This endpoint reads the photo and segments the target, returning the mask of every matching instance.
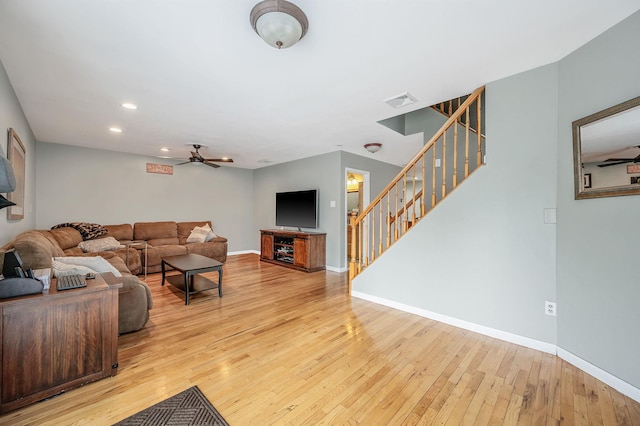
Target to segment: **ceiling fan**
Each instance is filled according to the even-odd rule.
[[[606,159],[604,164],[599,164],[598,167],[606,167],[611,166],[628,163],[640,163],[640,155],[637,156],[632,158],[612,158]],[[637,147],[640,148],[640,146]]]
[[[191,157],[186,161],[182,163],[176,164],[179,165],[194,163],[201,163],[214,168],[218,168],[221,166],[215,162],[222,162],[233,163],[233,159],[224,157],[222,158],[213,159],[205,158],[199,153],[199,149],[203,146],[198,144],[193,144],[195,151],[191,151]]]

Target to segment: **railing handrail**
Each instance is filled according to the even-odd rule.
[[[352,280],[394,244],[440,202],[446,198],[464,180],[485,163],[482,156],[483,152],[482,118],[483,114],[482,97],[485,87],[481,86],[468,96],[415,155],[368,206],[357,217],[349,217],[349,230],[352,242],[349,255],[349,293],[351,293]],[[471,140],[470,113],[475,108],[475,136],[477,149],[471,160],[470,154]],[[459,142],[459,125],[464,127],[464,141]],[[459,155],[464,157],[464,168],[460,169]],[[427,180],[430,187],[430,197],[427,198]],[[436,174],[437,167],[441,167],[440,171]],[[459,119],[464,115],[464,123]],[[416,180],[421,180],[420,184],[416,185]],[[417,172],[421,175],[422,180],[417,176]],[[437,187],[441,187],[441,191],[437,191]],[[441,158],[436,158],[437,152]]]
[[[455,113],[450,116],[440,128],[423,147],[414,157],[398,174],[380,193],[357,217],[354,223],[356,224],[362,221],[366,216],[403,177],[409,170],[413,168],[416,163],[421,160],[424,155],[431,147],[454,123],[457,124],[457,120],[462,114],[481,94],[484,90],[484,85],[474,90],[474,91],[458,108]]]

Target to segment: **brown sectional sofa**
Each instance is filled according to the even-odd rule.
[[[73,256],[102,256],[123,275],[123,287],[119,292],[119,334],[140,330],[149,319],[149,311],[153,305],[151,293],[147,284],[135,277],[144,271],[144,249],[139,246],[108,251],[86,253],[78,246],[83,240],[81,233],[72,227],[64,227],[50,230],[35,230],[23,232],[12,241],[0,249],[2,252],[14,247],[22,259],[24,268],[39,269],[52,268],[52,257]],[[161,258],[167,256],[194,253],[212,258],[224,263],[227,256],[227,238],[217,237],[210,241],[202,243],[187,243],[186,241],[195,226],[211,225],[211,221],[195,222],[180,222],[164,221],[162,222],[140,222],[132,224],[105,225],[108,233],[98,238],[113,237],[122,244],[139,240],[147,242],[147,273],[161,272]],[[0,269],[2,260],[0,255]]]
[[[2,252],[14,247],[22,259],[24,268],[39,269],[52,268],[52,257],[75,256],[102,256],[122,274],[123,287],[119,291],[119,311],[118,329],[120,334],[139,330],[146,324],[149,318],[149,310],[154,306],[150,290],[146,283],[140,280],[131,273],[118,253],[113,252],[84,253],[77,247],[79,235],[78,231],[72,228],[60,228],[51,231],[43,230],[34,230],[21,233],[12,241],[3,247]]]
[[[168,256],[181,255],[194,253],[209,257],[222,263],[226,262],[227,252],[227,239],[219,236],[210,241],[201,243],[187,243],[186,241],[194,227],[207,224],[211,227],[211,221],[193,222],[160,221],[158,222],[138,222],[131,225],[127,224],[115,225],[104,225],[108,232],[104,237],[110,236],[124,244],[134,240],[148,242],[146,264],[148,273],[161,272],[161,259]],[[129,266],[133,273],[139,274],[143,271],[144,263],[144,250],[139,248],[133,253],[130,250]],[[127,251],[122,250],[117,252],[124,260]]]

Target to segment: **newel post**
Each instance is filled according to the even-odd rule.
[[[350,295],[352,291],[352,281],[356,274],[356,263],[357,243],[356,222],[356,218],[353,216],[349,216],[349,231],[351,234],[351,245],[349,257],[349,267],[348,290],[348,294]]]

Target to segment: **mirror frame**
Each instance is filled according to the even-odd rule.
[[[582,126],[610,117],[624,111],[640,106],[640,96],[595,113],[575,121],[572,123],[573,141],[574,169],[574,187],[576,200],[585,199],[620,196],[633,195],[640,195],[640,185],[625,185],[617,187],[611,187],[599,189],[590,189],[585,191],[583,181],[584,177],[582,171],[581,135],[580,130]]]

